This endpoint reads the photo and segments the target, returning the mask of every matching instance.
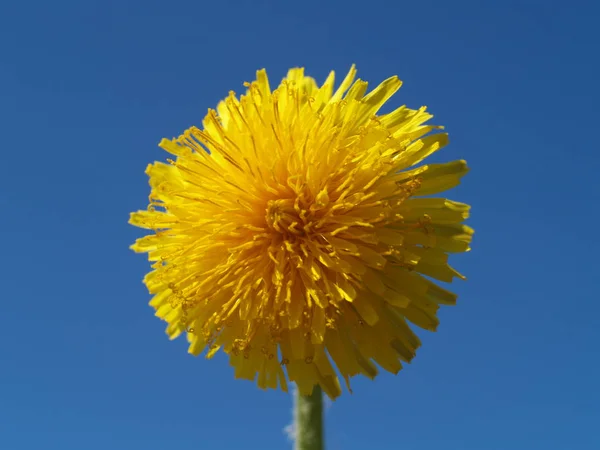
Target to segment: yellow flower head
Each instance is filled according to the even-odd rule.
[[[376,364],[395,374],[412,359],[420,342],[406,321],[428,330],[436,330],[439,304],[454,305],[457,296],[433,283],[429,278],[449,282],[459,274],[447,264],[448,252],[468,252],[473,230],[461,224],[468,216],[468,205],[428,196],[454,187],[468,170],[464,161],[413,167],[448,142],[440,126],[424,125],[432,116],[423,108],[413,110],[403,106],[387,114],[376,115],[382,106],[402,85],[397,76],[387,79],[367,95],[367,81],[355,80],[354,65],[335,93],[333,71],[321,87],[300,68],[292,68],[276,90],[271,91],[266,73],[262,69],[239,100],[233,92],[204,118],[202,130],[193,126],[177,139],[161,141],[160,146],[176,158],[147,166],[151,189],[149,210],[131,214],[130,224],[155,231],[131,246],[136,252],[148,252],[153,270],[145,278],[157,316],[168,322],[167,333],[172,339],[186,332],[190,353],[197,355],[206,350],[209,359],[221,348],[229,357],[237,378],[256,380],[260,388],[287,388],[287,380],[296,382],[301,394],[309,394],[317,383],[333,399],[342,393],[334,365],[349,386],[349,378],[360,373],[372,378],[377,374]]]

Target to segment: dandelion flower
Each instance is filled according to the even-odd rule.
[[[461,223],[468,217],[468,205],[430,196],[454,187],[468,170],[464,161],[419,165],[428,156],[448,143],[442,127],[426,124],[431,117],[424,107],[416,110],[402,106],[387,114],[376,114],[402,83],[392,76],[367,94],[367,82],[355,79],[354,65],[335,92],[333,71],[321,87],[300,68],[291,69],[278,87],[272,91],[265,70],[258,71],[256,82],[246,83],[247,93],[238,98],[234,92],[207,113],[201,128],[192,127],[175,140],[163,139],[159,146],[174,156],[166,163],[156,162],[147,168],[151,190],[148,209],[131,214],[130,224],[154,231],[131,246],[137,252],[147,252],[153,270],[144,279],[158,317],[169,323],[166,331],[171,339],[186,333],[191,354],[213,357],[219,349],[228,354],[237,378],[256,380],[260,388],[287,388],[287,381],[295,381],[301,394],[309,395],[317,384],[333,399],[341,393],[338,373],[350,389],[349,378],[361,374],[374,379],[380,367],[395,374],[413,358],[420,342],[407,323],[432,331],[439,325],[436,313],[440,305],[454,305],[457,296],[430,280],[449,282],[461,275],[448,265],[448,253],[468,251],[473,230]]]

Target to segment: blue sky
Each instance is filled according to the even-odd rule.
[[[277,82],[289,67],[301,65],[321,82],[331,68],[343,73],[354,62],[361,77],[375,83],[395,73],[405,82],[393,105],[427,106],[450,133],[451,143],[436,159],[467,159],[473,171],[449,197],[473,204],[471,224],[477,231],[472,253],[454,257],[455,266],[470,278],[453,286],[460,294],[458,307],[442,309],[440,331],[423,335],[424,344],[413,364],[396,376],[383,374],[374,382],[355,378],[353,395],[343,395],[327,412],[328,449],[586,450],[600,448],[597,426],[600,421],[600,307],[596,281],[599,246],[594,226],[600,218],[597,175],[600,161],[596,137],[599,101],[596,20],[600,7],[592,1],[343,1],[83,1],[7,2],[0,7],[0,125],[3,157],[0,166],[0,199],[2,236],[0,326],[0,448],[8,450],[48,449],[75,450],[292,448],[282,431],[290,420],[291,398],[283,393],[259,391],[251,382],[235,380],[224,357],[209,361],[187,355],[184,341],[168,342],[163,323],[153,316],[141,278],[148,268],[147,261],[127,248],[141,232],[126,224],[129,212],[146,206],[148,188],[144,170],[148,162],[166,159],[156,143],[200,122],[207,108],[254,76],[255,70],[264,67]]]

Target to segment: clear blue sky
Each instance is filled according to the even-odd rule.
[[[327,412],[328,449],[584,450],[600,448],[600,349],[600,307],[598,291],[598,189],[599,150],[597,141],[599,86],[597,2],[587,1],[310,1],[42,1],[5,2],[0,8],[0,127],[1,133],[0,194],[2,245],[0,264],[0,447],[4,450],[54,449],[76,450],[292,448],[282,431],[290,419],[291,397],[279,392],[262,392],[249,382],[234,380],[225,357],[210,361],[187,355],[185,341],[168,342],[163,323],[154,317],[141,279],[149,264],[127,248],[141,232],[126,224],[129,212],[147,206],[146,163],[166,157],[156,143],[200,122],[208,108],[264,67],[277,82],[289,67],[301,65],[321,82],[331,68],[341,72],[357,62],[360,77],[374,83],[397,73],[405,84],[393,102],[416,107],[426,104],[450,133],[452,143],[437,159],[467,159],[473,170],[449,197],[473,204],[472,226],[477,230],[472,253],[454,258],[455,266],[470,278],[453,286],[460,294],[458,307],[443,309],[438,334],[423,334],[424,344],[413,364],[396,376],[382,374],[375,382],[354,379],[354,395],[343,395]]]

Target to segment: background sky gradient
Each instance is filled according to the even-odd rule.
[[[345,394],[326,411],[328,450],[389,449],[416,450],[590,450],[600,448],[600,350],[600,307],[598,291],[598,199],[599,148],[596,137],[599,115],[598,2],[586,1],[306,1],[36,1],[4,2],[0,8],[0,129],[1,133],[0,194],[2,245],[0,264],[0,447],[4,450],[257,449],[270,450],[292,448],[283,431],[291,416],[291,397],[281,392],[262,392],[249,382],[236,380],[224,356],[208,361],[187,355],[185,339],[170,342],[148,304],[149,296],[141,281],[150,264],[127,248],[143,231],[127,225],[129,212],[146,207],[149,189],[144,171],[147,163],[169,157],[156,144],[195,124],[232,89],[240,94],[257,69],[266,67],[274,83],[280,81],[288,67],[301,65],[321,83],[332,68],[342,77],[353,62],[371,86],[396,73],[405,82],[391,105],[429,106],[435,122],[446,126],[452,142],[434,160],[466,159],[473,170],[448,197],[473,204],[471,225],[477,230],[471,254],[453,256],[454,265],[470,279],[453,283],[460,296],[457,307],[442,309],[439,332],[427,334],[415,361],[397,376],[382,374],[375,382],[355,377],[352,396]]]

